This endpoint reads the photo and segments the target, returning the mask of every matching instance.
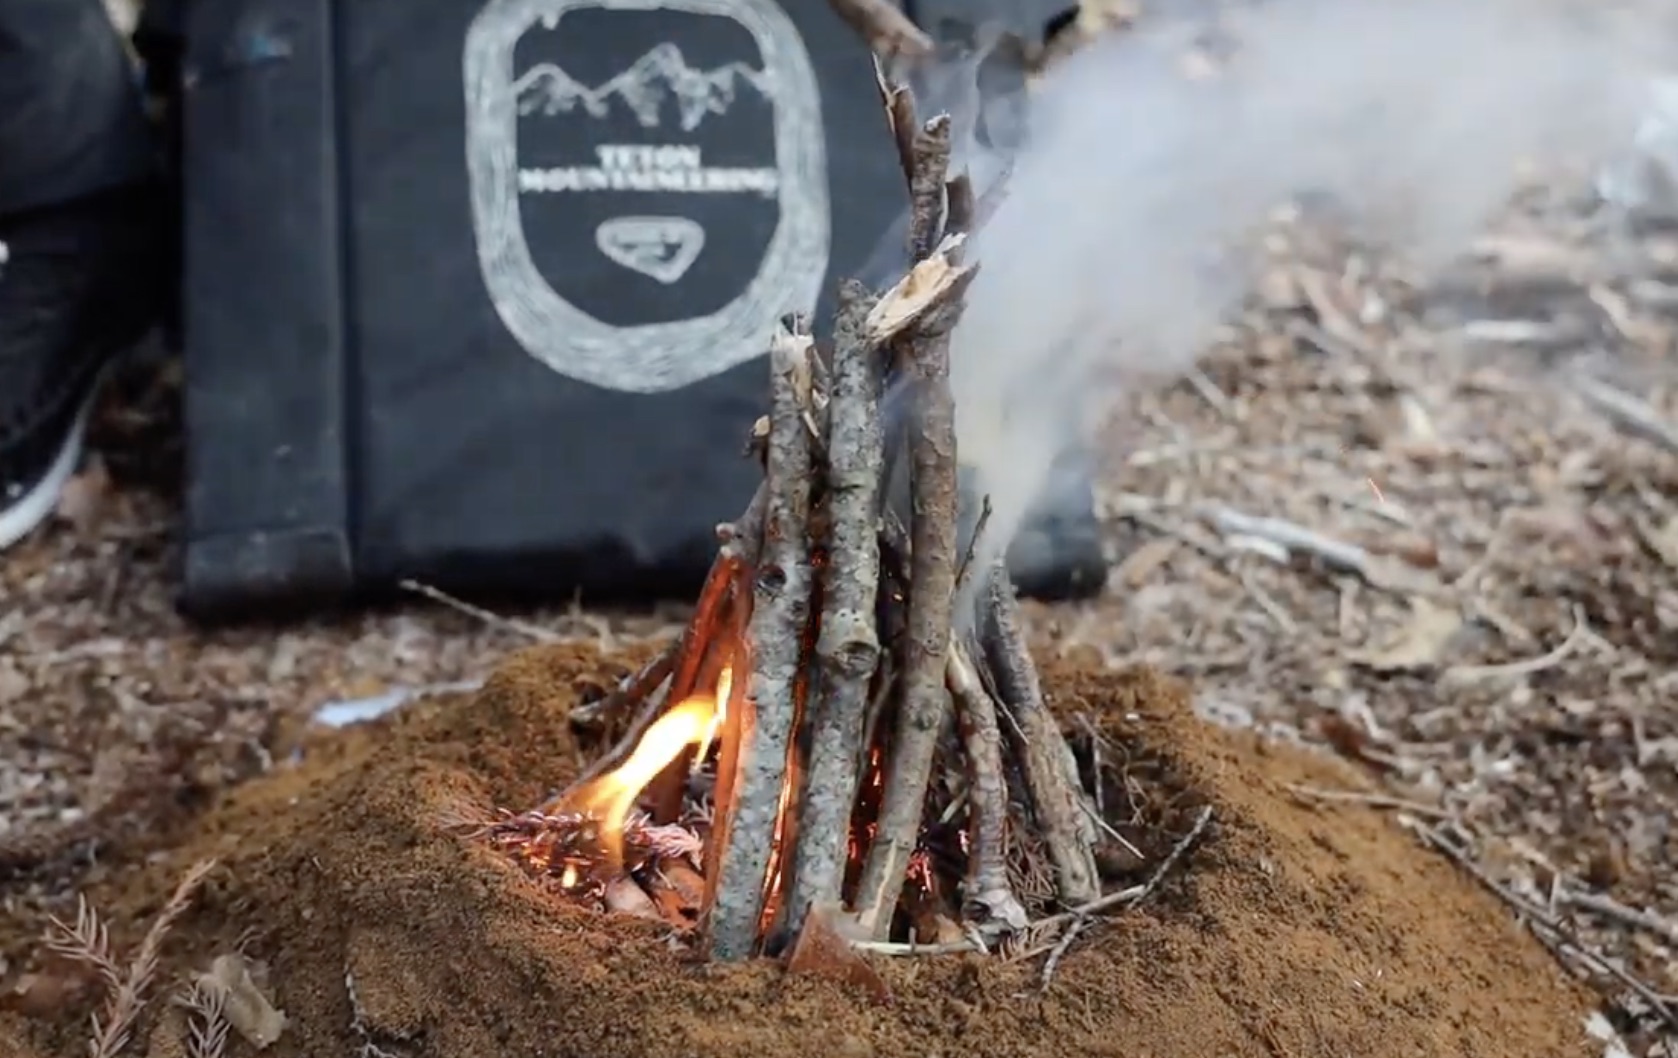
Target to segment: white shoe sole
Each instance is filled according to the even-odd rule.
[[[84,401],[60,450],[45,474],[34,487],[0,510],[0,552],[6,551],[32,533],[53,515],[63,490],[76,471],[82,455],[88,423],[107,374],[102,371],[88,396]]]

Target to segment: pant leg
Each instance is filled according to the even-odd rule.
[[[144,179],[155,171],[155,157],[140,88],[119,36],[99,0],[0,0],[0,215],[61,202]]]

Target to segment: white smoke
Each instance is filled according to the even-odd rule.
[[[1184,372],[1247,290],[1247,275],[1229,252],[1296,194],[1326,194],[1360,231],[1424,270],[1461,251],[1521,184],[1523,166],[1573,165],[1612,158],[1630,146],[1655,75],[1677,43],[1659,6],[1598,5],[1583,14],[1550,0],[1272,0],[1232,16],[1234,51],[1217,77],[1195,79],[1184,73],[1185,35],[1172,29],[1106,38],[1052,69],[1032,97],[1028,145],[1015,162],[1007,198],[972,248],[982,266],[953,340],[952,366],[962,461],[977,470],[994,508],[984,545],[990,559],[1009,543],[1045,482],[1055,455],[1129,388]]]

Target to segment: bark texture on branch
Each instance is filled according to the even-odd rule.
[[[939,241],[944,222],[945,181],[951,150],[951,120],[948,114],[939,114],[928,120],[916,134],[912,147],[913,167],[910,177],[911,218],[908,247],[913,261],[918,262],[929,256]]]
[[[987,586],[982,627],[984,649],[1001,698],[1012,711],[1019,728],[1017,749],[1029,787],[1035,819],[1055,869],[1057,890],[1063,903],[1077,906],[1101,895],[1093,848],[1076,778],[1067,774],[1068,747],[1043,698],[1037,671],[1028,652],[1013,586],[1002,559],[992,565]]]
[[[741,717],[738,769],[731,797],[729,831],[718,867],[719,880],[710,913],[709,936],[712,957],[726,962],[749,958],[756,950],[766,875],[775,834],[797,706],[795,686],[802,656],[801,636],[808,618],[811,578],[807,533],[810,503],[811,439],[804,423],[799,387],[807,377],[811,344],[806,323],[797,320],[794,327],[778,330],[770,349],[772,399],[766,481],[768,494],[762,554],[754,586],[753,611],[749,625],[752,659],[746,716]]]
[[[906,865],[915,848],[940,731],[948,715],[949,697],[945,684],[956,569],[957,494],[954,407],[949,382],[949,332],[961,310],[957,301],[929,315],[914,339],[907,367],[920,398],[911,454],[910,592],[905,646],[903,692],[876,838],[865,864],[856,904],[860,922],[878,939],[885,939],[904,882]],[[948,160],[946,155],[931,155],[929,165]],[[938,171],[935,186],[942,195],[943,173]]]
[[[819,701],[814,705],[806,787],[799,820],[789,921],[802,922],[810,905],[839,902],[846,861],[848,833],[864,750],[862,739],[871,682],[881,653],[875,619],[881,559],[876,525],[883,461],[882,436],[878,405],[882,383],[875,350],[866,338],[864,323],[874,300],[860,283],[848,281],[841,286],[836,322],[827,436],[828,503],[831,526],[824,580],[824,601],[816,647],[821,675]]]
[[[1015,895],[1009,879],[1006,844],[1007,836],[1008,794],[1002,755],[1002,744],[995,703],[989,695],[967,650],[951,637],[948,680],[959,724],[970,777],[970,830],[964,902],[982,908],[989,919],[1017,930],[1027,926],[1027,913]]]
[[[840,17],[866,41],[872,51],[881,56],[920,59],[933,51],[933,41],[891,0],[831,0],[831,6]]]
[[[906,185],[912,180],[915,166],[914,147],[916,128],[914,98],[906,86],[889,84],[877,62],[876,71],[881,98]]]

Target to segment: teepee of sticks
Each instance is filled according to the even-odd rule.
[[[607,696],[575,711],[573,725],[611,733],[612,745],[578,781],[535,811],[505,816],[488,829],[491,837],[571,898],[686,926],[714,959],[728,961],[795,949],[814,933],[883,949],[908,943],[946,950],[979,950],[1104,903],[1096,851],[1117,834],[1103,824],[1071,748],[1050,713],[1024,638],[1015,593],[1003,563],[971,569],[989,503],[962,505],[950,384],[950,338],[978,265],[963,258],[968,238],[989,212],[963,175],[949,175],[951,118],[918,119],[911,94],[880,76],[880,88],[909,191],[911,269],[878,296],[853,280],[841,284],[830,347],[819,348],[804,317],[783,317],[769,343],[770,410],[752,432],[764,479],[744,513],[718,529],[719,549],[691,619],[679,640]],[[888,503],[888,484],[902,470],[908,504]],[[894,390],[891,417],[881,411],[887,388]]]

